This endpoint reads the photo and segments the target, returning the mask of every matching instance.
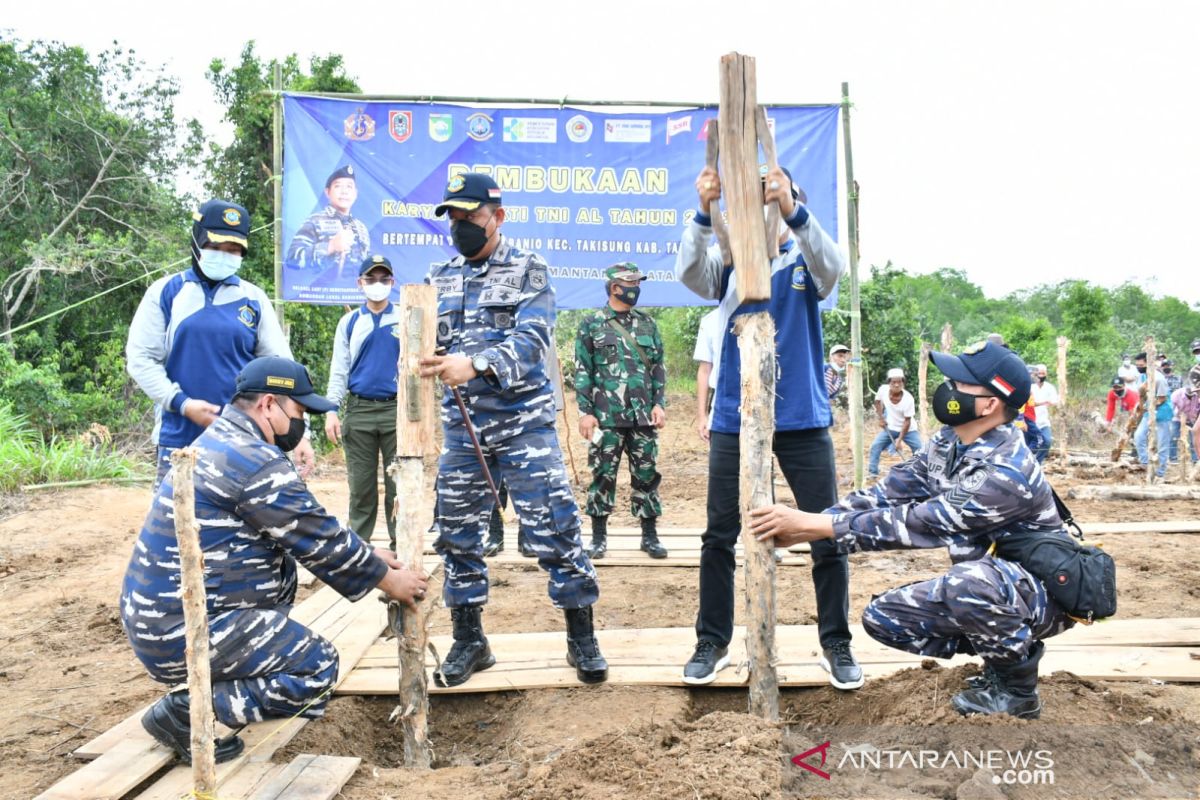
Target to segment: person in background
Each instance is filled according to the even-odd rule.
[[[1168,391],[1172,397],[1179,390],[1183,387],[1183,377],[1174,371],[1174,362],[1169,358],[1165,358],[1161,360],[1161,369],[1168,385]],[[1170,454],[1169,459],[1171,463],[1179,463],[1179,445],[1180,425],[1177,418],[1173,418],[1171,425]]]
[[[825,381],[828,398],[832,402],[845,386],[845,374],[846,364],[850,355],[850,349],[844,345],[838,344],[832,347],[829,352],[829,359],[824,368]]]
[[[915,412],[915,402],[912,396],[905,388],[904,370],[894,367],[887,372],[887,383],[880,386],[876,394],[874,405],[881,430],[871,446],[868,463],[868,476],[876,480],[879,476],[879,461],[883,450],[891,445],[899,455],[901,442],[908,445],[913,455],[922,447],[920,435],[912,426]]]
[[[1047,380],[1047,369],[1045,364],[1038,364],[1035,369],[1030,402],[1034,405],[1034,423],[1041,434],[1042,442],[1034,453],[1039,463],[1043,463],[1053,443],[1050,409],[1061,401],[1056,387]]]
[[[700,321],[692,360],[698,363],[696,382],[697,387],[696,430],[700,438],[707,443],[710,439],[710,426],[712,413],[712,401],[717,383],[721,344],[723,337],[719,309],[713,309],[705,314]]]
[[[1188,371],[1186,382],[1172,394],[1172,406],[1174,413],[1172,432],[1173,442],[1177,442],[1181,435],[1185,435],[1189,446],[1192,464],[1197,463],[1198,455],[1194,434],[1197,419],[1200,415],[1200,364],[1196,364]]]
[[[1118,376],[1113,378],[1107,397],[1105,420],[1105,431],[1111,431],[1116,414],[1119,410],[1123,419],[1137,407],[1138,397],[1136,390],[1128,390],[1126,382]]]

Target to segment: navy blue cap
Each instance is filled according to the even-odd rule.
[[[359,274],[360,276],[365,275],[374,268],[384,268],[390,273],[394,275],[394,271],[390,261],[384,255],[374,254],[367,257],[361,264]]]
[[[327,179],[325,186],[326,189],[329,189],[333,182],[339,179],[346,178],[356,181],[356,177],[354,173],[354,169],[352,165],[346,165],[334,171]]]
[[[212,199],[202,204],[193,214],[193,226],[192,233],[195,249],[200,250],[206,243],[233,243],[242,247],[244,251],[248,251],[248,238],[250,230],[250,215],[243,206],[223,199]]]
[[[453,176],[449,181],[443,194],[443,202],[435,208],[435,216],[442,216],[448,209],[455,208],[467,211],[473,211],[486,203],[501,204],[501,190],[491,176],[481,173],[464,173]]]
[[[1027,403],[1031,390],[1031,381],[1027,367],[1020,357],[1010,350],[991,341],[983,341],[966,348],[960,356],[936,352],[929,354],[937,367],[947,378],[957,382],[982,386],[1004,401],[1008,406],[1019,409]]]
[[[336,410],[337,405],[326,398],[315,393],[309,373],[304,366],[290,359],[275,356],[257,358],[248,363],[236,378],[236,393],[266,393],[289,396],[312,413],[325,413]]]

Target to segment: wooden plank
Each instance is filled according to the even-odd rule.
[[[117,742],[104,753],[78,770],[62,779],[38,796],[35,800],[118,800],[134,787],[151,777],[174,758],[172,753],[146,735]],[[186,768],[186,780],[190,783],[190,768]]]
[[[316,756],[303,754],[296,757],[286,771],[269,784],[262,787],[255,793],[249,796],[249,800],[331,800],[340,794],[342,788],[354,774],[361,762],[357,757]],[[297,763],[303,764],[301,770],[285,779],[284,775]]]
[[[1200,533],[1200,520],[1177,520],[1173,521],[1151,521],[1100,523],[1079,523],[1085,535],[1098,535],[1132,533],[1161,533],[1165,534],[1186,533]]]

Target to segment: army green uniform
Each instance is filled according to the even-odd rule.
[[[631,513],[640,519],[655,518],[661,515],[661,503],[658,492],[661,476],[656,467],[658,450],[657,431],[653,426],[651,413],[654,406],[665,406],[665,370],[663,362],[663,343],[656,324],[648,315],[635,309],[618,313],[609,305],[583,321],[576,339],[576,390],[580,415],[594,415],[598,420],[602,439],[589,447],[589,465],[594,475],[588,493],[586,512],[591,517],[608,517],[615,503],[617,468],[623,451],[628,453],[632,492]],[[641,353],[610,323],[611,319],[620,324],[637,343]]]

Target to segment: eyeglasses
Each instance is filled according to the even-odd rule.
[[[390,285],[394,284],[394,277],[384,277],[380,278],[364,277],[363,280],[364,285],[382,284],[386,285]]]

